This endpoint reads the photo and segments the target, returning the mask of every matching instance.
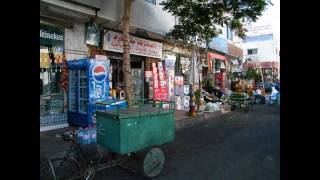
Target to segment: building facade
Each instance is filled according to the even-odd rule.
[[[122,62],[122,45],[121,41],[122,33],[122,28],[121,24],[123,13],[123,1],[115,0],[72,0],[68,1],[60,0],[40,0],[40,25],[56,30],[48,32],[54,35],[60,33],[63,37],[59,42],[59,46],[57,49],[56,44],[49,44],[40,42],[40,68],[40,89],[51,89],[51,83],[55,85],[55,91],[41,91],[40,95],[41,113],[40,123],[42,131],[66,126],[67,122],[66,111],[68,106],[67,95],[60,85],[61,71],[62,65],[60,61],[55,62],[51,62],[49,55],[50,53],[61,57],[62,52],[64,52],[68,61],[78,59],[95,57],[95,55],[103,55],[109,57],[112,70],[112,78],[110,86],[112,90],[118,87],[123,87]],[[132,2],[131,25],[130,29],[131,41],[140,43],[130,45],[132,49],[131,56],[131,70],[134,83],[134,96],[138,98],[144,98],[151,97],[155,91],[147,87],[152,85],[147,80],[154,69],[154,65],[166,59],[170,60],[175,59],[175,66],[166,76],[175,76],[183,77],[183,84],[191,84],[191,75],[198,87],[208,79],[215,79],[215,85],[223,89],[228,88],[230,83],[228,74],[231,70],[230,62],[234,59],[238,59],[242,57],[242,52],[241,48],[242,42],[232,31],[228,26],[222,27],[223,33],[219,37],[215,38],[206,46],[201,45],[197,56],[182,44],[177,44],[169,40],[165,37],[166,33],[177,23],[176,18],[169,13],[162,10],[162,6],[159,5],[163,0],[137,0]],[[166,81],[170,83],[170,88],[166,90],[167,96],[173,97],[173,79],[163,79],[159,78],[159,81]],[[141,45],[141,43],[151,45],[147,48]],[[187,109],[188,104],[183,103]],[[40,38],[41,32],[45,29],[40,29]],[[167,68],[173,68],[169,64]],[[160,86],[160,90],[166,92]],[[208,48],[209,52],[204,49]]]
[[[244,58],[248,63],[248,68],[252,68],[257,69],[263,72],[265,82],[266,81],[274,82],[280,79],[280,50],[278,46],[277,39],[273,33],[266,33],[264,34],[259,34],[248,36],[244,39],[243,50]]]
[[[222,33],[217,37],[212,39],[207,46],[210,52],[208,54],[208,62],[212,68],[208,68],[208,78],[213,80],[215,85],[224,91],[225,88],[230,89],[231,82],[232,78],[231,74],[234,73],[233,62],[237,61],[242,60],[243,56],[243,52],[242,47],[243,43],[242,39],[237,36],[233,31],[229,25],[225,25],[224,27],[220,27]]]

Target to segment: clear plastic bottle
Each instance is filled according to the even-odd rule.
[[[83,130],[81,127],[78,131],[77,136],[78,143],[83,144],[84,140],[83,142],[84,136]]]
[[[84,139],[83,137],[84,143],[82,144],[89,144],[90,142],[90,138],[89,140],[90,136],[87,128],[85,128],[84,131]]]
[[[97,142],[96,139],[96,128],[95,127],[91,129],[91,135],[92,143],[96,143]]]

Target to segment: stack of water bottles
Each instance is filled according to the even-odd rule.
[[[79,144],[93,144],[97,142],[96,137],[97,137],[96,134],[96,127],[94,126],[90,126],[86,128],[79,128],[77,134],[77,140]]]

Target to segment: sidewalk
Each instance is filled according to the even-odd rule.
[[[61,134],[62,134],[66,131],[71,130],[68,128],[61,128],[63,129],[59,129],[40,133],[40,158],[43,160],[50,157],[50,158],[63,156],[68,149],[69,149],[70,143],[71,142],[67,142],[63,141]],[[191,117],[187,115],[187,111],[176,111],[175,113],[176,125],[176,130],[178,131],[184,128],[193,126],[195,124],[205,120],[209,120],[220,119],[223,114],[221,111],[213,112],[204,112],[200,113],[195,117]]]

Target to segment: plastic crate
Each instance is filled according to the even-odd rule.
[[[118,110],[118,108],[120,109],[127,108],[127,104],[126,101],[108,101],[106,102],[102,102],[96,103],[96,110],[99,111],[107,111]]]

